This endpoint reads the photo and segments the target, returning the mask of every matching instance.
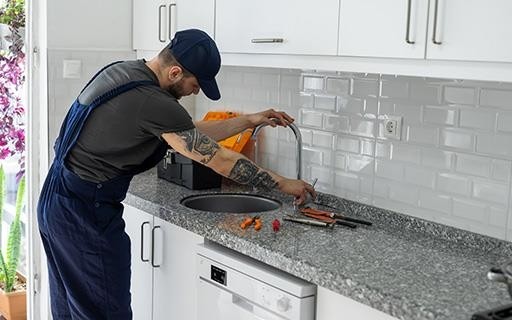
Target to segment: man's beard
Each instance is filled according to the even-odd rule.
[[[183,78],[176,83],[172,85],[169,86],[168,91],[170,93],[177,99],[179,100],[180,99],[184,96],[185,93],[183,87]]]

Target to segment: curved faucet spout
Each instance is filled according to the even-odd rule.
[[[288,124],[288,126],[293,132],[295,136],[296,142],[296,169],[297,179],[301,179],[302,175],[301,176],[302,162],[302,138],[301,133],[298,127],[293,123]],[[267,122],[256,127],[255,128],[251,137],[251,139],[256,140],[258,135],[262,128],[268,125]],[[257,157],[258,151],[257,147],[257,143],[255,143],[255,157]],[[275,123],[278,120],[273,119]]]

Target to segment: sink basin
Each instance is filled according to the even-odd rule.
[[[263,196],[247,194],[225,193],[218,194],[207,194],[195,195],[184,198],[181,200],[181,204],[189,208],[205,211],[216,212],[241,213],[250,213],[268,211],[277,209],[281,207],[281,202]]]

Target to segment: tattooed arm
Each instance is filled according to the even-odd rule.
[[[191,159],[202,163],[222,175],[242,184],[268,189],[277,188],[283,192],[295,196],[299,204],[305,201],[308,192],[315,198],[316,194],[312,186],[301,180],[295,180],[287,179],[273,172],[260,168],[251,161],[240,154],[223,147],[206,135],[195,129],[172,133],[165,133],[162,135],[165,140],[174,150]]]

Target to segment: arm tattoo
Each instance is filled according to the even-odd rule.
[[[198,153],[206,157],[201,160],[201,163],[206,164],[212,159],[220,148],[218,144],[206,135],[199,132],[196,128],[189,130],[177,133],[185,142],[187,150],[190,152],[196,151]]]
[[[256,165],[250,161],[242,158],[237,161],[229,174],[229,178],[241,184],[244,184],[259,188],[261,188],[269,190],[274,188],[278,184],[273,179],[268,173],[264,171],[260,171]]]

